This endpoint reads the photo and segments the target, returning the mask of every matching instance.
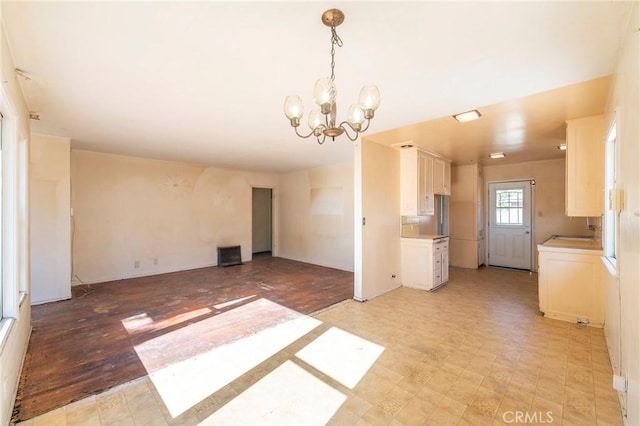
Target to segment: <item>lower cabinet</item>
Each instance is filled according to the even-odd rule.
[[[602,327],[604,322],[604,305],[603,266],[600,258],[602,254],[602,250],[591,250],[548,248],[539,246],[539,269],[538,274],[539,308],[542,314],[546,317],[578,323],[585,323],[597,327]]]
[[[403,286],[426,290],[433,290],[446,283],[449,277],[449,237],[435,239],[429,238],[401,238],[401,281]]]

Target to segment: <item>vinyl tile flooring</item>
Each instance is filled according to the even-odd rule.
[[[237,344],[238,351],[226,367],[243,364],[248,367],[204,392],[197,375],[181,386],[179,374],[166,383],[159,376],[175,366],[170,364],[143,377],[21,423],[25,425],[134,425],[261,424],[400,425],[494,425],[498,424],[623,425],[617,394],[611,389],[612,375],[603,330],[541,317],[537,308],[537,274],[493,268],[474,270],[451,268],[449,284],[432,293],[402,287],[363,303],[348,300],[309,316],[287,312],[287,319],[270,328],[273,332],[255,348],[266,346],[279,339],[281,344],[260,356],[243,349],[251,346],[242,340],[260,339],[260,332],[226,345],[226,350]],[[221,369],[212,360],[199,371]],[[199,395],[189,402],[190,391]],[[208,359],[202,352],[195,358]]]

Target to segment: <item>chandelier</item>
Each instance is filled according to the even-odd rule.
[[[349,108],[346,121],[336,124],[337,109],[336,104],[337,89],[334,83],[335,77],[335,46],[342,47],[343,43],[335,30],[344,20],[344,13],[338,9],[329,9],[322,14],[322,22],[331,29],[331,75],[327,78],[321,78],[316,81],[314,88],[314,100],[320,108],[309,113],[308,122],[311,132],[305,135],[300,133],[298,129],[304,110],[302,99],[297,95],[290,95],[286,97],[284,104],[284,112],[295,132],[300,138],[308,138],[313,135],[319,144],[323,144],[328,136],[333,140],[344,133],[351,141],[355,141],[359,134],[367,130],[376,110],[380,103],[380,94],[377,86],[365,86],[361,90],[357,104],[352,104]]]

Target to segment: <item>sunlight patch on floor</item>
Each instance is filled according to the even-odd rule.
[[[153,383],[170,413],[174,418],[217,391],[320,325],[320,321],[264,299],[260,299],[232,310],[150,340],[134,347]],[[228,336],[233,334],[233,340]]]
[[[383,352],[384,347],[340,329],[332,327],[312,342],[299,351],[296,356],[325,374],[351,389],[353,389]]]
[[[305,425],[325,425],[336,412],[346,399],[345,395],[325,383],[291,361],[287,361],[266,376],[205,420],[200,425],[290,425],[294,426]]]
[[[121,321],[123,325],[129,334],[160,330],[165,328],[191,320],[200,316],[208,314],[212,312],[210,308],[202,308],[161,320],[155,320],[149,316],[146,312],[126,318]]]
[[[253,295],[245,297],[239,298],[229,301],[214,305],[214,308],[218,309],[222,309],[229,306],[236,304],[238,304],[242,302],[252,298],[256,296],[254,295]]]

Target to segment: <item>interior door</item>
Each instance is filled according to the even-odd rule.
[[[252,213],[252,254],[272,252],[272,189],[268,188],[253,188]]]
[[[525,181],[489,183],[489,265],[530,270],[532,265],[532,246],[531,223],[532,193],[531,189],[532,181]]]

